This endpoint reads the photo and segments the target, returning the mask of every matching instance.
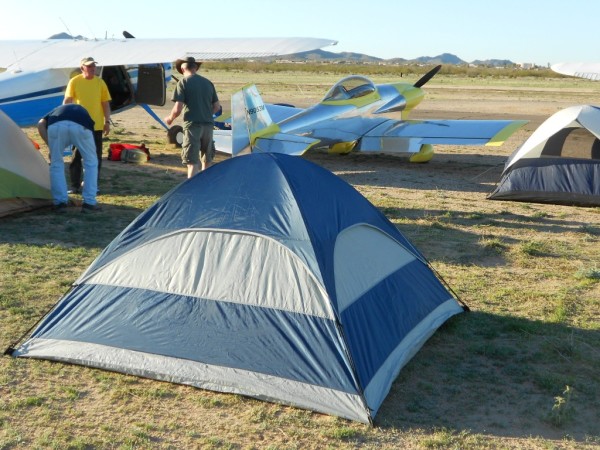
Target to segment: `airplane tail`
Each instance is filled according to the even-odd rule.
[[[320,141],[316,139],[282,133],[278,125],[272,119],[255,85],[247,85],[232,95],[231,111],[232,115],[232,156],[236,156],[257,151],[279,153],[284,153],[290,155],[301,155]]]
[[[237,156],[241,154],[248,153],[254,148],[258,137],[278,133],[279,127],[273,122],[255,85],[247,85],[232,95],[231,114],[232,112],[232,156]]]

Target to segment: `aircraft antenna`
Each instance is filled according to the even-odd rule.
[[[59,16],[60,21],[64,24],[63,25],[67,31],[67,32],[71,38],[71,39],[75,40],[75,38],[73,34],[71,32],[65,21],[60,17]]]

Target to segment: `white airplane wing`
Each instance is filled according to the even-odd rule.
[[[362,138],[361,147],[376,149],[390,146],[386,142],[395,143],[404,141],[420,145],[426,144],[443,145],[476,145],[499,146],[518,129],[528,122],[523,120],[396,120],[385,117],[370,117],[357,116],[353,117],[329,119],[320,121],[311,125],[293,130],[292,134],[318,139],[324,144],[335,142],[348,142]]]
[[[565,75],[567,75],[594,80],[600,80],[600,63],[558,63],[551,66],[551,69],[555,72]]]
[[[371,138],[377,138],[385,140],[387,138],[403,138],[418,141],[419,144],[456,145],[476,145],[499,146],[518,129],[528,122],[524,120],[408,120],[398,122],[390,121],[370,131],[365,135]]]
[[[102,66],[146,64],[171,62],[191,55],[201,61],[237,58],[250,58],[283,55],[307,51],[337,44],[335,40],[312,38],[208,38],[186,39],[124,39],[89,40],[53,39],[34,41],[0,41],[0,67],[10,70],[35,70],[57,68],[78,68],[82,57],[91,56]]]

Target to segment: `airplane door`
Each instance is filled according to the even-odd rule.
[[[134,89],[131,83],[129,74],[124,66],[106,66],[102,68],[102,73],[101,75],[107,86],[111,96],[110,107],[113,112],[119,111],[128,107],[134,102]]]
[[[165,72],[164,66],[161,64],[154,64],[152,65],[139,65],[138,70],[137,89],[135,98],[137,103],[143,103],[156,106],[163,106],[166,101]]]

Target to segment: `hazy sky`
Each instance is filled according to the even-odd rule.
[[[600,0],[497,0],[493,1],[455,0],[390,1],[324,0],[254,0],[200,1],[176,0],[172,2],[161,2],[126,0],[81,1],[65,0],[3,0],[0,18],[0,39],[43,39],[60,32],[92,38],[117,37],[125,30],[140,38],[227,37],[267,37],[300,36],[330,38],[339,41],[339,45],[325,49],[336,52],[349,51],[385,58],[399,57],[409,59],[421,56],[435,56],[444,52],[451,53],[468,62],[478,59],[508,59],[514,62],[531,62],[541,65],[566,61],[600,61],[598,23],[600,12]],[[176,19],[182,15],[187,18],[183,21]]]

